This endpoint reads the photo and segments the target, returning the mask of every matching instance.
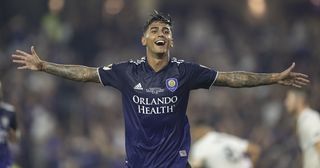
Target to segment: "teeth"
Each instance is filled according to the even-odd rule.
[[[155,43],[160,45],[165,43],[165,41],[163,40],[159,40],[155,42]]]

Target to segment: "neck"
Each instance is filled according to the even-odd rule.
[[[302,106],[299,106],[297,109],[296,113],[296,117],[300,117],[298,116],[307,108],[309,107],[305,105]]]
[[[169,52],[161,54],[157,54],[151,53],[147,51],[147,61],[151,68],[156,72],[160,71],[163,68],[168,64],[170,56],[169,57]]]

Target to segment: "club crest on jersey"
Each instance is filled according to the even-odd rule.
[[[172,92],[174,92],[178,87],[178,80],[175,78],[168,78],[166,81],[166,85],[167,89],[171,91]]]

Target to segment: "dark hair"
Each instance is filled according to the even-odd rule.
[[[157,12],[159,11],[154,10],[152,14],[151,14],[149,18],[146,22],[143,28],[143,32],[146,32],[147,28],[148,30],[149,25],[153,23],[154,22],[158,22],[156,21],[162,22],[169,25],[172,30],[172,20],[169,14],[166,14],[166,15],[162,13]]]

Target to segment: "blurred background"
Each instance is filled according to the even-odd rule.
[[[22,138],[19,144],[12,148],[16,164],[23,168],[114,168],[123,167],[124,159],[124,133],[120,94],[116,90],[96,84],[84,84],[62,79],[39,72],[21,71],[16,70],[17,65],[11,64],[11,54],[17,49],[29,51],[33,44],[42,59],[56,63],[79,64],[90,66],[102,66],[116,62],[139,58],[145,55],[145,48],[140,45],[143,24],[153,9],[170,14],[174,21],[174,32],[175,46],[171,55],[178,58],[203,64],[219,71],[239,70],[261,72],[280,72],[296,61],[296,70],[310,75],[311,83],[308,88],[311,92],[311,106],[320,111],[320,65],[320,0],[199,0],[195,1],[177,0],[163,0],[159,1],[145,0],[31,0],[27,1],[15,0],[1,0],[0,11],[0,78],[3,82],[5,101],[14,105],[17,111],[19,126],[22,132]],[[294,120],[285,111],[283,103],[287,87],[279,86],[269,86],[250,89],[213,88],[209,91],[205,90],[193,91],[189,99],[188,114],[191,124],[198,120],[207,120],[218,130],[245,138],[260,145],[263,151],[257,167],[262,168],[299,168],[301,163],[300,151],[295,133]]]

